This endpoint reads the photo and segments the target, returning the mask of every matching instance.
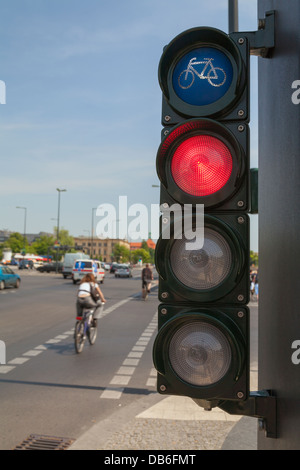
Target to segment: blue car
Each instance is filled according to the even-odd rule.
[[[13,287],[18,288],[20,285],[21,279],[19,275],[15,274],[13,270],[10,268],[6,266],[1,266],[0,264],[0,290],[2,290],[8,287]]]

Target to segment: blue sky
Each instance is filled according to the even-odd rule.
[[[117,207],[119,195],[128,196],[128,204],[141,203],[150,208],[151,204],[159,203],[159,190],[151,186],[159,183],[156,173],[155,162],[161,131],[161,92],[157,77],[158,64],[164,46],[181,32],[196,26],[212,26],[228,32],[227,0],[184,0],[84,0],[12,0],[0,4],[0,79],[6,83],[6,105],[0,105],[0,147],[1,151],[0,194],[0,228],[23,232],[23,213],[15,206],[27,206],[27,232],[52,231],[56,221],[58,194],[55,188],[68,189],[61,196],[60,224],[74,236],[87,235],[91,228],[92,209],[103,203],[111,203]],[[257,168],[257,108],[256,59],[251,59],[252,66],[251,151],[251,165]],[[240,31],[257,30],[257,17],[256,0],[239,0]],[[255,216],[253,223],[252,249],[257,250],[256,230],[258,221]]]

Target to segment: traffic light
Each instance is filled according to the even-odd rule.
[[[158,373],[158,392],[167,394],[182,395],[217,405],[224,400],[246,400],[249,394],[249,311],[247,305],[249,301],[249,213],[251,209],[249,155],[249,41],[237,33],[227,34],[216,29],[200,27],[186,31],[178,36],[164,49],[159,66],[159,81],[162,91],[162,141],[157,153],[156,168],[161,185],[160,194],[160,236],[156,248],[156,266],[159,276],[159,310],[158,331],[153,350],[153,360]]]

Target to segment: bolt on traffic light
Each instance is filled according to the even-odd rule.
[[[163,93],[162,114],[162,141],[157,153],[156,166],[161,185],[160,201],[161,205],[160,236],[156,249],[156,265],[159,276],[159,329],[153,349],[154,364],[158,372],[158,391],[162,393],[189,396],[195,399],[217,403],[222,400],[246,400],[249,393],[249,311],[247,307],[249,300],[249,216],[250,207],[249,188],[249,50],[247,39],[211,28],[194,28],[179,35],[165,48],[159,64],[159,82]],[[203,238],[200,244],[196,236],[200,219],[202,224]]]

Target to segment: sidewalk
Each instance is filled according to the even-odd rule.
[[[194,403],[191,399],[183,397],[163,397],[157,393],[153,393],[116,412],[108,418],[97,423],[71,446],[68,450],[257,450],[257,419],[230,415],[217,408],[210,411],[205,411]]]

